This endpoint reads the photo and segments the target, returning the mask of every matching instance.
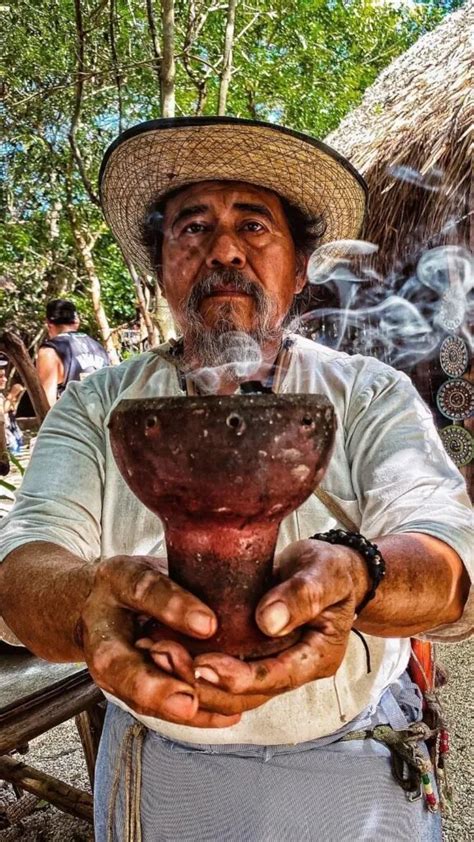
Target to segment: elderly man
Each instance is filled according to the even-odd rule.
[[[20,495],[1,537],[1,611],[17,635],[36,653],[51,660],[84,660],[110,700],[97,768],[96,831],[97,840],[286,840],[407,840],[440,838],[439,820],[422,799],[409,798],[392,776],[389,748],[365,735],[381,723],[393,734],[421,717],[419,696],[406,673],[412,636],[429,632],[432,639],[457,640],[470,632],[465,607],[468,595],[469,505],[462,479],[443,451],[429,415],[406,377],[376,360],[334,352],[286,331],[294,298],[305,286],[307,260],[317,244],[357,237],[363,216],[366,189],[360,176],[337,153],[309,137],[276,126],[224,117],[146,122],[124,133],[108,150],[100,174],[104,212],[127,258],[157,276],[181,333],[181,339],[71,385],[46,420]],[[275,391],[323,393],[333,402],[338,420],[335,450],[323,483],[325,504],[314,496],[282,524],[279,539],[281,583],[266,594],[257,607],[256,620],[263,633],[276,636],[304,626],[301,642],[277,656],[247,663],[213,652],[194,658],[177,642],[140,638],[139,616],[151,616],[172,629],[204,640],[216,631],[216,616],[203,602],[171,581],[162,568],[165,551],[162,525],[129,491],[115,465],[106,431],[112,408],[124,397],[245,392],[244,381],[259,381]],[[334,534],[326,530],[354,522],[360,535]],[[384,559],[373,564],[375,540]]]

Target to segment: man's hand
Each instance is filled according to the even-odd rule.
[[[299,642],[278,656],[246,662],[221,654],[200,655],[194,662],[198,676],[227,693],[261,697],[265,700],[280,693],[297,688],[308,682],[335,674],[345,655],[349,636],[355,617],[355,609],[369,588],[369,581],[364,562],[357,552],[348,548],[306,539],[290,545],[279,558],[280,574],[285,581],[267,593],[257,606],[256,621],[261,630],[270,636],[284,635],[301,626],[305,627]]]
[[[192,726],[220,728],[235,724],[240,718],[237,704],[228,716],[225,704],[210,711],[200,709],[192,658],[182,645],[164,640],[155,645],[152,654],[146,641],[135,645],[138,614],[146,614],[177,631],[201,639],[212,636],[217,628],[216,618],[212,611],[196,597],[185,591],[156,569],[156,558],[117,556],[98,563],[89,595],[85,602],[78,625],[78,634],[90,672],[98,686],[122,700],[138,713]]]
[[[157,642],[140,638],[140,615],[153,617],[171,629],[202,639],[212,636],[216,629],[216,617],[206,605],[158,571],[158,558],[145,556],[117,556],[95,564],[87,562],[57,544],[35,541],[13,550],[0,566],[0,609],[8,626],[31,651],[44,659],[57,662],[86,661],[97,685],[127,703],[136,712],[195,727],[216,728],[228,727],[239,722],[241,712],[263,703],[268,697],[232,696],[204,681],[196,680],[192,658],[183,646],[164,638]]]
[[[135,642],[138,636],[137,615],[146,614],[183,633],[204,639],[213,635],[217,618],[207,606],[157,572],[155,558],[118,556],[93,566],[56,544],[39,542],[26,544],[12,551],[0,566],[0,609],[9,627],[36,655],[56,662],[86,660],[98,684],[139,712],[197,727],[223,727],[238,723],[241,713],[262,704],[272,696],[335,673],[344,656],[355,611],[370,587],[365,561],[353,549],[306,539],[289,546],[279,559],[283,582],[264,596],[257,609],[257,623],[271,637],[304,625],[300,643],[275,657],[248,663],[217,653],[200,656],[193,661],[184,647],[167,640]],[[458,554],[443,542],[427,534],[403,533],[375,539],[387,563],[387,573],[376,594],[357,620],[357,627],[369,634],[384,637],[409,637],[442,624],[458,621],[468,594],[469,580]],[[202,624],[192,622],[195,611],[203,613]]]
[[[334,675],[344,658],[352,625],[368,634],[383,637],[408,637],[460,619],[469,589],[468,576],[457,553],[443,542],[431,536],[418,533],[404,533],[375,538],[387,564],[387,572],[375,596],[356,619],[355,610],[371,587],[365,560],[354,549],[309,539],[288,546],[278,560],[283,582],[265,595],[257,607],[256,620],[261,630],[268,635],[282,635],[304,625],[301,641],[278,656],[246,663],[221,654],[202,655],[195,659],[195,666],[200,676],[216,689],[253,698],[275,695],[293,689],[313,680]]]
[[[225,725],[235,724],[240,718],[240,714],[261,705],[270,699],[272,695],[258,694],[249,695],[229,693],[208,683],[203,675],[203,680],[196,680],[199,676],[192,658],[184,648],[176,642],[163,639],[156,641],[146,638],[140,638],[135,645],[140,649],[147,650],[149,656],[157,666],[169,674],[181,677],[194,685],[197,693],[199,704],[199,710],[193,720],[185,723],[194,727],[202,720],[202,727],[225,727]],[[223,715],[211,718],[210,713]],[[224,725],[220,724],[221,719],[226,719]]]

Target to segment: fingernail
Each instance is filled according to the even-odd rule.
[[[194,674],[196,679],[200,678],[213,684],[219,684],[220,680],[219,675],[215,671],[210,668],[206,667],[200,667],[195,670]]]
[[[153,645],[153,641],[149,638],[140,638],[135,642],[135,646],[138,648],[143,649],[150,649]]]
[[[168,653],[158,652],[152,652],[151,654],[154,662],[162,669],[169,673],[172,673],[174,668]]]
[[[268,632],[273,635],[277,634],[288,625],[290,618],[290,614],[286,604],[281,601],[277,601],[265,608],[262,615],[262,620]]]
[[[199,610],[195,610],[188,613],[186,617],[187,624],[190,630],[203,635],[209,635],[213,630],[213,620],[209,615]]]
[[[164,711],[175,716],[191,717],[194,711],[194,697],[191,695],[183,693],[175,693],[171,695],[164,701],[163,706]]]

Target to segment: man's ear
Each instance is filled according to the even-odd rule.
[[[303,252],[298,252],[296,256],[295,288],[295,294],[300,293],[304,287],[307,281],[308,256],[302,253]]]

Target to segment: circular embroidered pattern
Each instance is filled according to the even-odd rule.
[[[438,390],[436,397],[437,406],[442,414],[446,417],[454,421],[461,421],[470,417],[474,411],[474,385],[464,379],[460,378],[447,381],[442,384]]]
[[[448,336],[442,343],[440,349],[440,364],[443,371],[448,376],[453,378],[462,376],[465,372],[469,363],[469,351],[466,343],[460,336]]]
[[[473,446],[474,440],[469,431],[459,426],[452,425],[444,428],[439,431],[444,446],[447,453],[453,461],[459,468],[469,464],[473,456],[474,449]]]

